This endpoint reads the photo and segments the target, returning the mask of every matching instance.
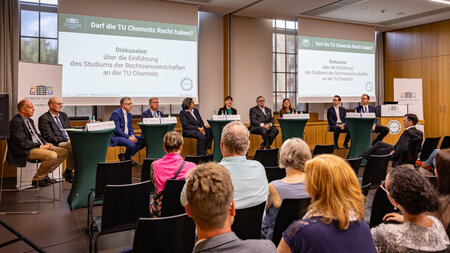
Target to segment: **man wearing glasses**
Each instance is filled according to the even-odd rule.
[[[116,128],[112,135],[110,142],[110,146],[126,146],[126,151],[123,157],[119,153],[119,160],[131,160],[131,157],[144,147],[144,140],[141,136],[135,137],[132,125],[132,114],[130,113],[132,106],[131,98],[127,97],[123,97],[120,101],[121,108],[118,109],[113,112],[109,120],[114,121]]]
[[[370,99],[369,95],[365,94],[363,94],[361,98],[361,105],[355,108],[355,111],[359,113],[375,113],[375,107],[369,105]],[[378,125],[376,119],[375,122],[372,128],[372,132],[379,133],[375,140],[373,141],[372,145],[373,145],[378,142],[383,140],[383,139],[389,132],[389,128],[385,126]]]
[[[251,125],[250,124],[249,131],[253,134],[257,134],[262,136],[263,142],[258,149],[265,149],[263,148],[269,149],[277,135],[279,131],[274,125],[274,120],[272,114],[271,109],[265,107],[265,100],[263,96],[258,96],[256,100],[257,106],[251,108],[249,113],[250,117],[250,121]]]
[[[158,110],[159,106],[159,102],[158,98],[154,97],[149,99],[149,106],[150,108],[142,113],[141,118],[142,122],[144,118],[160,118],[164,117],[164,114],[160,111]]]
[[[70,128],[70,122],[68,117],[66,113],[62,112],[62,108],[63,104],[59,98],[55,97],[51,97],[48,102],[49,111],[43,114],[39,118],[38,123],[38,127],[42,137],[49,143],[55,146],[63,148],[68,151],[67,161],[67,165],[66,169],[63,174],[66,181],[73,184],[73,172],[74,166],[72,149],[69,137],[65,129]]]

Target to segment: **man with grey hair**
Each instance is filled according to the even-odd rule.
[[[249,136],[250,134],[248,129],[239,121],[234,121],[227,124],[223,129],[220,143],[220,147],[222,152],[223,158],[220,163],[222,165],[229,170],[234,188],[234,199],[236,203],[236,209],[241,209],[255,206],[263,202],[267,201],[269,190],[268,183],[264,168],[260,162],[253,160],[247,160],[246,155],[248,149],[250,145]],[[183,189],[180,199],[183,206],[185,206],[186,202],[185,189]]]
[[[149,106],[150,108],[142,113],[141,118],[142,122],[144,118],[160,118],[164,117],[164,114],[160,111],[158,110],[159,106],[159,101],[157,97],[153,97],[149,99]]]

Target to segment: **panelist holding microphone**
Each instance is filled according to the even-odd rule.
[[[361,98],[361,105],[355,108],[355,111],[359,113],[375,113],[375,107],[368,105],[370,100],[370,99],[369,95],[365,94],[363,94]],[[372,128],[372,132],[379,133],[379,134],[372,144],[373,145],[379,141],[382,141],[385,136],[389,133],[389,128],[385,126],[378,125],[376,119],[375,122]]]
[[[141,121],[143,121],[144,118],[160,118],[164,117],[164,114],[160,111],[158,110],[159,104],[158,98],[154,97],[149,99],[149,106],[150,108],[142,113],[141,117]]]
[[[333,106],[329,107],[327,111],[327,118],[330,130],[334,132],[334,144],[336,149],[339,149],[338,142],[339,136],[341,132],[343,132],[347,133],[344,143],[344,147],[348,149],[348,143],[350,139],[350,135],[349,130],[345,122],[346,112],[345,108],[341,107],[340,106],[341,101],[341,97],[337,95],[335,95],[333,99]]]
[[[251,108],[249,113],[250,119],[250,125],[249,129],[252,134],[256,134],[261,135],[263,139],[263,143],[260,145],[259,149],[265,149],[263,148],[270,149],[271,145],[275,139],[279,131],[274,125],[274,120],[272,114],[271,109],[265,107],[265,100],[263,96],[258,96],[256,100],[257,106]]]

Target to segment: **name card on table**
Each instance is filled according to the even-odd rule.
[[[363,118],[376,118],[376,117],[375,113],[362,113],[361,116]]]
[[[161,124],[172,124],[172,123],[176,124],[177,122],[177,118],[175,117],[163,117],[165,118],[161,118]]]
[[[227,120],[227,117],[224,115],[213,115],[212,120],[219,121],[224,120],[222,121]]]
[[[116,126],[115,125],[114,121],[108,121],[104,122],[99,122],[91,123],[87,123],[85,129],[87,131],[96,131],[100,130],[115,129]]]
[[[143,124],[146,125],[162,124],[161,123],[161,119],[159,118],[144,118],[143,120]]]
[[[226,115],[226,119],[228,120],[239,121],[241,120],[241,116],[239,115]]]
[[[361,113],[347,113],[346,116],[346,118],[361,118]]]
[[[282,118],[285,119],[308,119],[310,118],[309,113],[304,113],[306,114],[284,114]]]
[[[405,104],[398,104],[396,105],[381,105],[381,116],[384,117],[402,117],[406,114],[408,113],[408,106]]]

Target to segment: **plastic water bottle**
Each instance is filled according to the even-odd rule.
[[[92,122],[95,123],[96,122],[95,117],[93,114],[92,118]]]

